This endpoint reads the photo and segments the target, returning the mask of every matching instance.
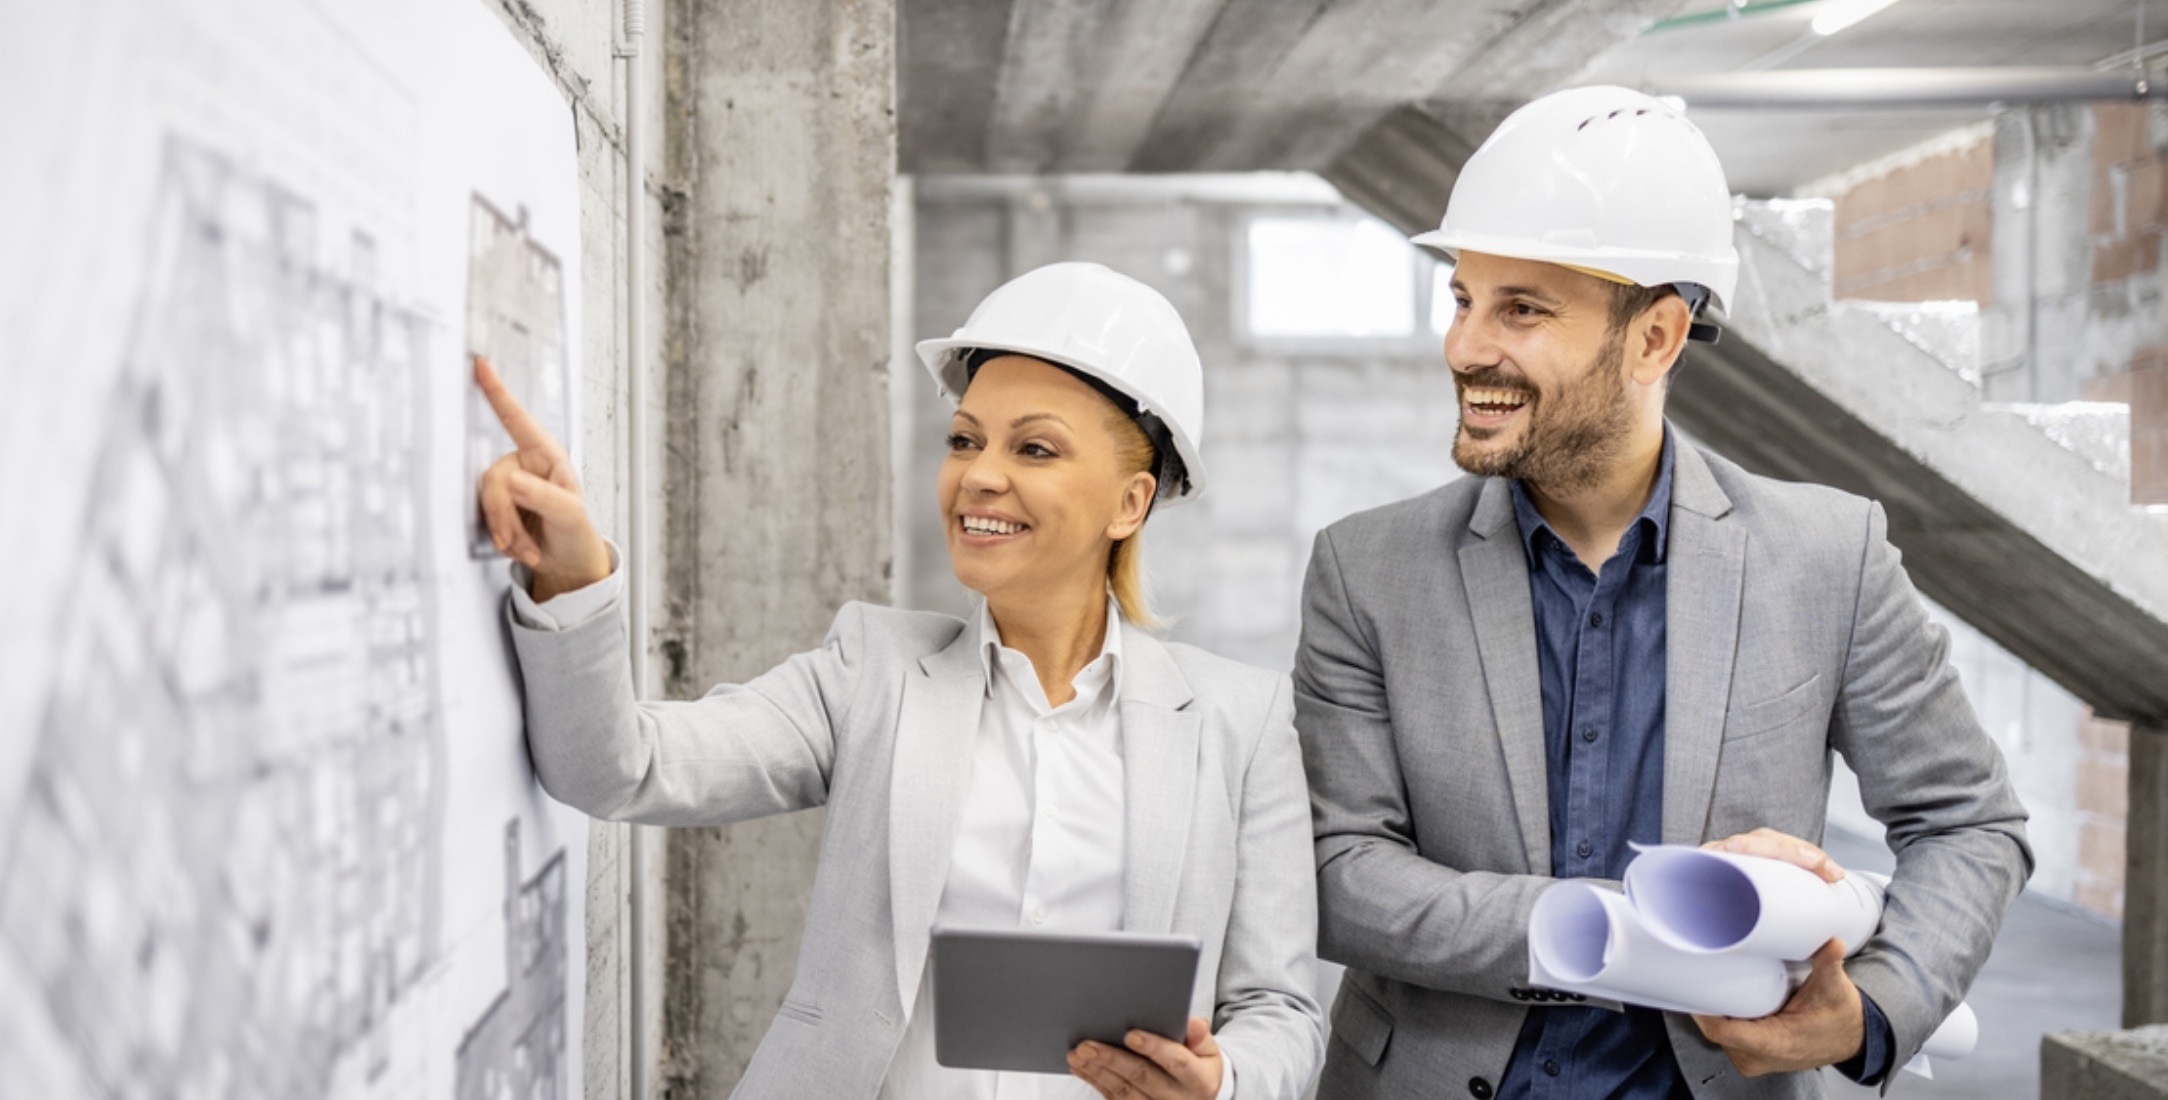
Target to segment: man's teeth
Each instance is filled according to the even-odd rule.
[[[962,518],[962,526],[967,533],[982,535],[1003,535],[1017,533],[1024,529],[1025,525],[981,517],[967,517]]]
[[[1516,409],[1526,403],[1529,397],[1524,393],[1512,390],[1481,388],[1471,388],[1465,392],[1465,399],[1468,405],[1486,407],[1492,409]]]

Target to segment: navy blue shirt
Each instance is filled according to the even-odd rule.
[[[1609,559],[1593,573],[1539,515],[1522,483],[1510,487],[1528,560],[1544,719],[1552,874],[1557,877],[1620,878],[1633,855],[1630,844],[1661,842],[1665,704],[1666,554],[1674,446],[1667,426],[1655,489]],[[1658,1011],[1630,1007],[1623,1013],[1588,1007],[1531,1008],[1498,1095],[1502,1099],[1685,1096],[1686,1089]]]
[[[1634,854],[1630,845],[1662,842],[1668,524],[1674,466],[1672,434],[1667,424],[1655,488],[1609,560],[1592,572],[1542,518],[1521,482],[1511,482],[1511,493],[1528,561],[1544,719],[1552,874],[1560,878],[1620,879]],[[1659,1012],[1642,1008],[1538,1007],[1530,1009],[1497,1096],[1502,1100],[1625,1098],[1644,1100],[1689,1096]],[[1838,1067],[1856,1080],[1886,1072],[1888,1026],[1877,1007],[1862,993],[1867,1042],[1858,1059]]]

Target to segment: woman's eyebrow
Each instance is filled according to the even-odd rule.
[[[1041,420],[1047,420],[1066,428],[1070,426],[1065,421],[1055,414],[1048,412],[1038,412],[1024,415],[1013,420],[1009,426],[1013,429],[1019,428],[1028,423]]]

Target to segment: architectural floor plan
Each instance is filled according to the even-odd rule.
[[[337,6],[264,0],[91,0],[40,10],[65,108],[10,140],[25,155],[0,172],[0,240],[43,258],[39,279],[0,279],[0,507],[37,520],[0,533],[12,576],[0,590],[0,1059],[0,1094],[47,1097],[573,1097],[579,1092],[586,823],[538,792],[527,762],[501,612],[505,562],[469,554],[475,454],[467,354],[489,353],[555,429],[576,439],[570,373],[578,243],[575,152],[559,93],[482,4]],[[437,38],[414,46],[423,5]]]

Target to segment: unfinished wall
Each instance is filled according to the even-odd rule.
[[[684,0],[671,7],[669,164],[674,193],[669,238],[667,386],[657,389],[668,441],[659,647],[665,694],[689,698],[718,682],[741,681],[819,643],[839,606],[852,599],[887,602],[890,558],[888,409],[890,192],[895,180],[893,5],[883,0],[838,4]],[[734,1086],[773,1017],[792,976],[821,825],[817,812],[716,829],[672,830],[667,839],[668,911],[664,1095],[723,1096]]]
[[[1815,185],[1808,190],[1834,201],[1833,289],[1836,299],[1900,302],[1963,300],[1986,304],[1992,300],[1992,189],[1994,174],[1994,141],[1991,127],[1966,129]]]
[[[1996,119],[1995,220],[2001,244],[1994,253],[1995,293],[1982,336],[1989,399],[2028,401],[2102,400],[2131,403],[2132,503],[2168,504],[2168,290],[2168,272],[2162,268],[2163,231],[2168,231],[2168,161],[2168,103],[2048,106],[2007,112]]]
[[[2097,349],[2093,376],[2083,383],[2087,398],[2129,402],[2132,407],[2131,459],[2134,502],[2168,504],[2168,316],[2163,316],[2162,290],[2168,281],[2162,270],[2163,235],[2168,229],[2168,111],[2163,105],[2099,104],[2090,110],[2093,129],[2090,241],[2093,251],[2091,276],[2096,308],[2143,310],[2151,316],[2135,320],[2128,349],[2109,346]]]

